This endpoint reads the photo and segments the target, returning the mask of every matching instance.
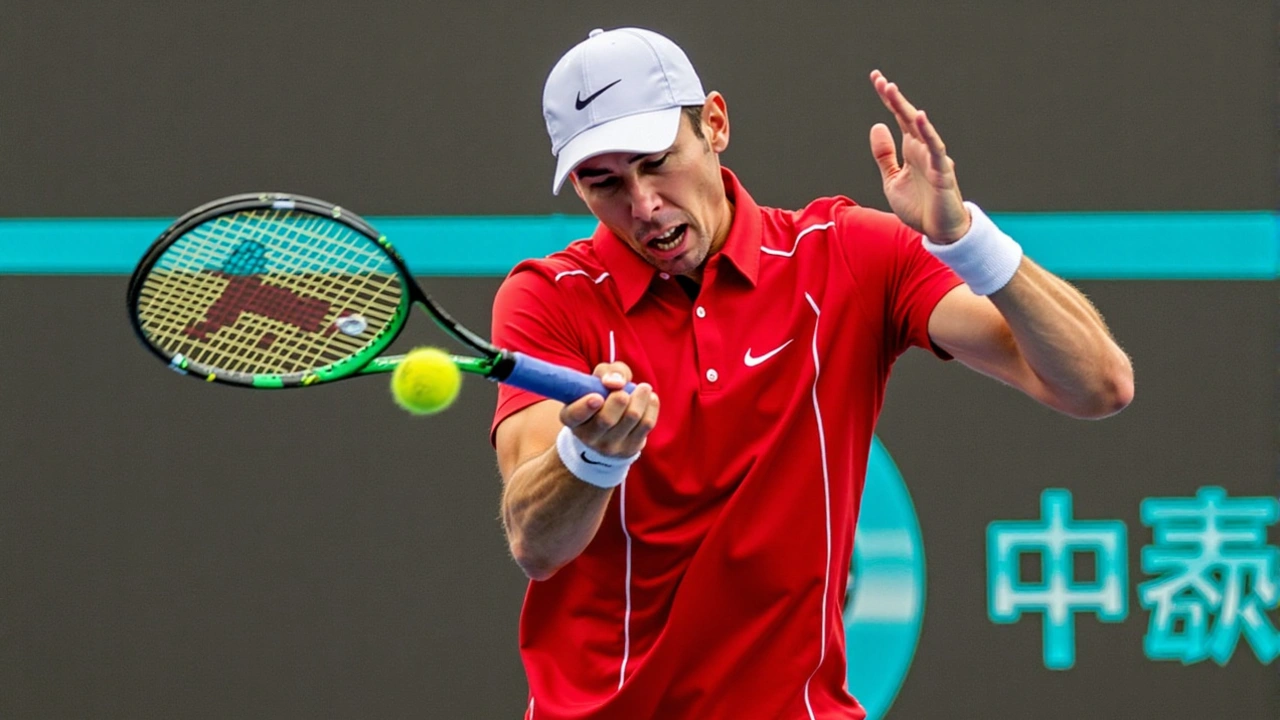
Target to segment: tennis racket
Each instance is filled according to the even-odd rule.
[[[267,193],[230,196],[196,208],[176,220],[148,249],[131,277],[127,302],[133,327],[143,344],[175,371],[210,382],[265,389],[304,387],[394,370],[404,355],[380,356],[405,327],[413,303],[425,309],[439,327],[477,355],[450,356],[459,369],[569,404],[591,393],[608,396],[599,378],[519,353],[502,350],[457,322],[419,286],[390,242],[356,214],[324,201],[293,195]]]

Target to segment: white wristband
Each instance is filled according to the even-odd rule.
[[[950,267],[969,286],[973,293],[982,296],[989,295],[1003,288],[1012,278],[1020,265],[1023,254],[1020,244],[1001,231],[976,204],[966,201],[964,204],[971,214],[971,227],[964,236],[950,244],[937,244],[924,237],[923,244],[926,250]]]
[[[626,458],[617,458],[601,455],[583,443],[567,427],[563,427],[557,438],[556,446],[561,461],[574,476],[587,483],[602,488],[612,488],[621,484],[625,478],[630,466],[639,458],[640,452]]]

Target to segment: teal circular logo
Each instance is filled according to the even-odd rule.
[[[844,615],[849,692],[866,708],[867,720],[883,719],[904,682],[917,646],[925,602],[925,559],[919,523],[903,478],[879,439],[873,438],[848,582]]]

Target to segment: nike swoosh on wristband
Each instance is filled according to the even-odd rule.
[[[609,463],[591,460],[591,459],[587,457],[585,451],[580,451],[580,458],[585,462],[592,465],[597,465],[609,467],[613,467],[613,465]]]
[[[791,338],[780,346],[766,353],[757,357],[753,357],[750,348],[746,351],[744,358],[744,363],[749,367],[754,367],[768,360],[790,344],[792,340]]]
[[[615,85],[621,82],[621,78],[610,83],[584,99],[580,95],[580,90],[577,94],[575,100],[575,108],[579,111],[584,109],[600,95]]]

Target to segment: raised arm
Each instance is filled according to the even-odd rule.
[[[909,103],[898,87],[876,70],[870,76],[877,93],[897,122],[903,138],[901,165],[891,131],[882,123],[872,127],[870,147],[882,174],[886,196],[899,219],[926,237],[926,246],[967,281],[940,300],[929,320],[930,339],[968,366],[1013,386],[1045,404],[1073,417],[1102,418],[1123,410],[1134,396],[1132,363],[1113,338],[1097,310],[1078,290],[1021,255],[1021,247],[1000,232],[976,206],[965,203],[959,190],[954,165],[941,138],[925,113]]]
[[[1044,404],[1074,418],[1093,419],[1108,417],[1125,408],[1134,397],[1133,373],[1129,358],[1116,344],[1098,312],[1078,290],[1024,257],[1018,270],[1004,288],[987,297],[976,296],[965,284],[957,287],[939,302],[929,320],[930,339],[965,365],[1012,386]]]

